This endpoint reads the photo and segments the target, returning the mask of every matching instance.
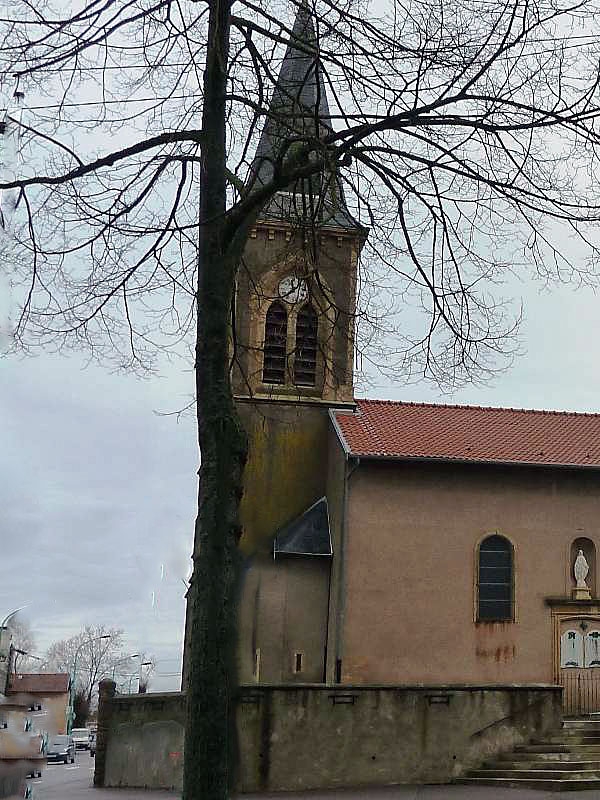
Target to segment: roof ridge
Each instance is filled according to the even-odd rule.
[[[22,672],[19,670],[14,671],[16,672],[11,672],[11,675],[27,675],[28,678],[37,678],[41,675],[45,678],[52,678],[58,675],[63,676],[64,674],[67,678],[71,677],[69,672]]]
[[[530,408],[499,406],[488,406],[465,404],[439,403],[435,403],[367,398],[355,398],[355,402],[359,405],[365,403],[396,406],[411,407],[440,408],[473,410],[492,411],[508,411],[521,414],[532,414],[552,416],[585,417],[600,418],[600,412],[588,412]]]

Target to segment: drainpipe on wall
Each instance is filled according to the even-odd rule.
[[[328,587],[327,604],[327,612],[325,632],[325,643],[323,657],[322,683],[326,684],[328,676],[328,658],[329,638],[331,611],[332,581],[333,577],[333,552],[332,556],[329,560]]]
[[[341,676],[343,652],[343,632],[345,612],[346,594],[346,549],[347,527],[348,493],[349,479],[360,465],[360,457],[353,458],[347,454],[345,463],[340,539],[339,568],[337,586],[337,613],[335,639],[335,662],[334,666],[335,672],[334,683],[341,683]]]

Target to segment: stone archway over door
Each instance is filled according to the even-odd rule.
[[[560,666],[559,679],[563,689],[563,712],[568,715],[582,715],[600,712],[600,617],[580,616],[560,620]]]

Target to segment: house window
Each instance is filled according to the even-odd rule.
[[[282,303],[274,301],[267,311],[265,323],[264,358],[263,367],[263,383],[285,384],[287,339],[287,313]]]
[[[504,537],[494,534],[483,540],[479,546],[478,563],[478,621],[509,621],[513,619],[513,549],[511,543]]]
[[[316,368],[318,321],[317,313],[311,304],[307,304],[300,309],[297,315],[294,369],[294,383],[299,386],[314,386],[316,382]]]
[[[294,662],[294,673],[298,673],[302,672],[303,666],[303,654],[300,652],[296,652]]]

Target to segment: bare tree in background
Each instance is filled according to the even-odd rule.
[[[75,695],[80,697],[79,703],[80,707],[90,709],[93,695],[99,681],[105,677],[112,677],[113,669],[122,671],[125,655],[122,650],[123,644],[123,630],[100,625],[87,625],[79,634],[54,643],[48,649],[46,653],[45,667],[48,671],[74,674],[75,686]]]
[[[41,665],[41,660],[35,656],[36,650],[36,645],[35,638],[30,625],[26,618],[19,613],[11,618],[7,626],[10,642],[13,648],[12,663],[11,667],[13,671],[19,673],[34,672],[39,670]]]
[[[152,681],[152,676],[156,670],[156,663],[153,658],[144,657],[144,658],[140,665],[140,670],[137,687],[138,694],[146,694]]]
[[[248,447],[235,410],[230,383],[233,297],[245,243],[258,214],[280,191],[300,197],[302,235],[314,239],[324,208],[337,204],[342,189],[349,209],[370,231],[360,267],[362,302],[357,315],[358,343],[364,354],[397,374],[461,382],[494,368],[511,349],[515,322],[497,287],[506,273],[537,273],[544,279],[595,281],[598,252],[598,38],[594,28],[596,3],[559,0],[424,0],[402,1],[328,0],[257,2],[253,0],[125,0],[119,4],[82,1],[68,14],[47,2],[8,1],[0,52],[5,87],[15,74],[28,99],[22,125],[10,108],[5,129],[16,155],[3,180],[4,268],[15,289],[14,344],[23,347],[82,347],[125,368],[143,370],[160,351],[183,357],[190,340],[194,349],[198,440],[202,456],[190,602],[191,643],[184,781],[184,800],[223,800],[234,777],[230,721],[235,688],[234,662],[240,531],[238,512]],[[301,92],[278,106],[269,105],[285,47],[302,54],[328,94],[330,104],[303,108]],[[275,151],[266,170],[251,162],[258,134],[267,118],[277,127]],[[291,27],[298,12],[309,21],[298,38]]]

